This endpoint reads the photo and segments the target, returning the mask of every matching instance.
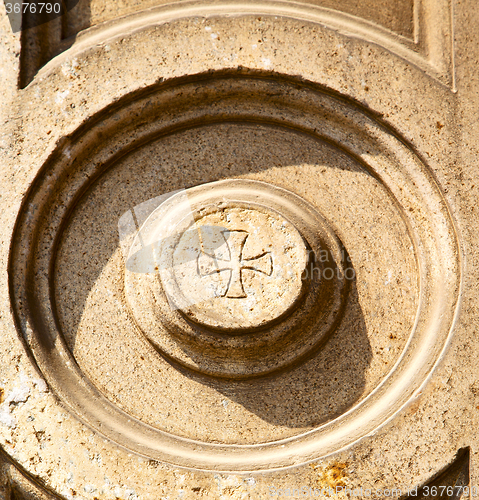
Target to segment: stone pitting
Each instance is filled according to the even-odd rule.
[[[207,327],[232,331],[261,327],[284,316],[292,311],[308,285],[303,278],[309,259],[308,252],[302,236],[281,214],[264,206],[224,202],[218,209],[212,206],[207,209],[201,208],[193,215],[195,222],[182,233],[173,249],[164,244],[160,261],[160,276],[171,305],[179,310],[189,319]]]
[[[226,291],[219,295],[228,298],[246,298],[247,295],[244,290],[243,281],[243,270],[250,270],[263,273],[270,277],[273,271],[273,265],[271,252],[264,252],[263,254],[247,259],[243,259],[242,255],[244,246],[247,239],[250,235],[247,231],[239,230],[225,230],[221,231],[228,249],[229,255],[228,259],[217,258],[216,256],[202,250],[197,258],[198,272],[200,277],[212,275],[226,271],[230,273]]]
[[[369,111],[387,112],[387,99],[368,108],[323,92],[325,81],[313,78],[316,91],[297,85],[301,92],[279,78],[241,82],[237,72],[225,82],[209,74],[210,85],[172,82],[170,94],[158,104],[154,92],[121,102],[106,116],[103,109],[87,127],[92,136],[84,137],[81,129],[70,143],[50,144],[57,152],[43,165],[32,189],[20,181],[14,208],[25,200],[14,230],[9,267],[11,302],[24,343],[56,395],[70,411],[111,441],[112,455],[128,461],[123,449],[186,467],[234,471],[278,468],[302,464],[351,447],[356,454],[361,439],[377,451],[396,441],[384,442],[376,430],[388,421],[403,423],[396,414],[423,386],[444,349],[456,293],[456,239],[445,200],[424,162],[397,137],[403,129],[392,130]],[[384,362],[378,347],[388,348],[392,312],[402,301],[394,301],[394,291],[409,293],[406,285],[388,279],[389,259],[383,244],[397,233],[385,231],[405,219],[413,235],[420,271],[428,270],[420,284],[422,296],[415,329],[404,356],[388,358],[389,367],[366,378],[369,384],[354,406],[342,406],[328,421],[317,419],[307,431],[298,420],[284,421],[260,392],[231,391],[232,379],[276,375],[247,381],[255,389],[270,379],[280,399],[288,392],[306,394],[297,374],[318,360],[338,337],[334,322],[318,337],[309,337],[311,323],[317,331],[329,318],[309,316],[300,328],[293,322],[313,305],[307,302],[316,290],[318,302],[342,320],[338,352],[349,354],[345,346],[359,324],[346,322],[351,316],[350,302],[341,310],[342,283],[327,296],[312,283],[293,313],[267,328],[231,335],[198,327],[164,301],[161,276],[126,272],[124,282],[121,252],[115,247],[116,217],[156,194],[205,181],[201,176],[208,171],[208,180],[243,176],[295,190],[311,202],[341,237],[358,272],[358,287],[348,295],[364,308],[377,305],[369,290],[387,291],[391,314],[384,307],[384,325],[370,314],[365,325],[369,343],[377,342],[371,352],[373,361]],[[251,434],[247,444],[231,440],[231,427],[211,438],[211,434],[195,434],[195,425],[184,423],[193,433],[180,440],[182,428],[169,425],[176,418],[181,421],[190,409],[211,426],[222,427],[205,411],[214,406],[224,411],[220,398],[195,406],[194,396],[220,384],[202,375],[225,379],[225,425],[230,417],[242,430],[248,411],[272,419],[271,427],[298,425],[288,437]],[[173,398],[169,421],[151,419],[142,409],[150,402],[157,409],[161,402],[153,396],[164,381],[163,399]],[[335,399],[344,385],[344,376],[357,376],[356,365],[368,350],[355,350],[352,342],[350,371],[345,367],[330,391]],[[91,453],[100,446],[93,433],[86,445],[74,437],[87,429],[81,424],[69,435],[70,448]],[[77,246],[87,251],[76,274],[67,274],[68,258],[62,261],[56,243],[82,258]],[[221,116],[233,116],[223,135],[217,133],[222,127],[202,127],[213,122],[220,102]],[[335,147],[335,155],[294,157],[287,152],[322,151],[327,148],[322,140]],[[314,242],[301,217],[286,216],[313,247]],[[366,263],[357,257],[367,244],[378,250],[376,262]],[[42,476],[53,461],[39,449],[44,465],[28,465],[30,472]],[[9,451],[27,441],[31,429],[20,425]],[[315,372],[325,380],[335,366],[324,362]],[[108,331],[122,313],[130,327]],[[57,402],[52,402],[52,422],[46,434],[57,429]],[[408,254],[409,239],[398,239],[399,256]],[[310,146],[303,143],[297,130],[306,131],[316,142]],[[102,214],[77,212],[80,207],[90,204],[92,211],[102,205]],[[174,405],[186,396],[190,405],[175,414]],[[68,291],[74,288],[86,294],[68,302]],[[253,342],[255,336],[278,350],[272,352]],[[102,184],[113,173],[122,173],[116,183]],[[76,216],[78,223],[66,245],[70,223]],[[120,293],[109,297],[107,283],[114,283]],[[41,165],[27,164],[30,180]],[[389,196],[368,180],[370,171]],[[404,277],[416,281],[415,266],[411,266]],[[306,346],[295,342],[291,332],[300,332]],[[162,163],[156,171],[151,159],[153,150]],[[320,233],[325,243],[331,242],[331,230]],[[71,98],[79,110],[80,100],[72,87]],[[362,162],[340,159],[343,151]],[[291,68],[301,75],[304,59]],[[247,133],[238,122],[246,118],[250,126]],[[196,159],[198,141],[206,154]],[[110,262],[108,241],[117,252]],[[233,415],[234,407],[245,410],[238,419]],[[164,173],[177,177],[170,186]],[[103,260],[92,266],[101,248]],[[344,89],[328,81],[327,89]],[[404,449],[399,463],[408,464]],[[33,99],[34,85],[24,96]],[[193,134],[190,143],[185,142],[185,132]],[[229,153],[234,168],[226,169]],[[240,154],[241,169],[233,164]],[[96,351],[96,359],[82,357]],[[142,287],[148,293],[133,296]],[[15,336],[15,328],[8,328],[8,335]],[[283,134],[273,138],[275,127]],[[184,377],[174,386],[174,376]],[[177,363],[191,370],[177,370]],[[236,141],[225,155],[233,137]]]

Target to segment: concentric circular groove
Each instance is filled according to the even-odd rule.
[[[171,197],[153,211],[138,232],[129,251],[125,274],[126,297],[140,329],[159,351],[182,365],[205,374],[238,379],[269,374],[298,363],[321,345],[333,329],[343,308],[348,285],[343,264],[345,251],[340,242],[314,207],[292,193],[263,182],[247,180],[226,180],[190,188]],[[232,270],[235,264],[238,268],[235,274]]]
[[[209,75],[192,82],[173,82],[116,105],[108,115],[98,116],[64,143],[45,165],[25,200],[14,235],[10,262],[11,294],[18,325],[40,369],[57,394],[77,416],[107,437],[140,454],[182,466],[210,469],[243,471],[284,467],[319,458],[345,447],[371,432],[393,416],[424,383],[444,349],[453,320],[459,285],[458,250],[454,228],[445,201],[427,168],[406,143],[356,105],[313,87],[275,77],[264,78],[235,75]],[[248,446],[214,444],[183,438],[158,429],[129,415],[114,404],[88,380],[67,348],[59,329],[52,292],[56,256],[63,229],[76,203],[97,178],[128,152],[141,147],[156,138],[194,127],[227,122],[268,123],[304,132],[334,145],[361,163],[390,193],[409,229],[418,263],[421,295],[415,325],[405,350],[389,374],[367,397],[335,419],[308,432],[283,440]],[[66,146],[70,149],[70,155],[61,155]],[[108,141],[97,141],[103,135]]]

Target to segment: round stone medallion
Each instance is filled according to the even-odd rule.
[[[197,213],[198,218],[180,237],[169,257],[173,266],[163,273],[162,282],[170,298],[188,319],[210,328],[237,331],[263,327],[288,313],[300,299],[303,289],[303,282],[308,260],[308,250],[300,234],[288,221],[272,211],[262,208],[251,208],[235,206],[228,206],[218,209],[211,209],[209,214]]]
[[[343,266],[344,248],[317,210],[295,194],[267,183],[249,180],[232,179],[202,185],[179,192],[169,197],[151,213],[134,238],[126,262],[126,296],[136,322],[144,334],[162,354],[186,367],[210,375],[232,378],[246,378],[263,375],[289,367],[310,354],[324,342],[331,330],[344,303],[347,287]]]
[[[312,461],[353,445],[392,418],[419,392],[444,351],[453,321],[459,281],[456,230],[434,176],[408,143],[364,107],[318,86],[280,76],[235,74],[205,74],[192,81],[160,84],[148,94],[131,96],[66,138],[46,163],[25,198],[15,229],[9,267],[11,300],[19,331],[49,386],[70,411],[104,436],[133,452],[178,466],[225,471],[270,470]],[[295,252],[308,254],[307,271],[286,300],[276,302],[265,316],[246,314],[248,323],[213,317],[207,303],[247,302],[253,289],[260,304],[269,279],[274,279],[280,237],[276,234],[283,221]],[[241,210],[250,220],[272,218],[271,248],[250,225],[240,225]],[[204,252],[184,235],[190,230],[217,236],[218,248]],[[213,298],[192,305],[193,281],[214,283]],[[191,248],[192,273],[177,270],[183,249]],[[118,237],[123,215],[130,213],[134,229],[124,240]],[[207,253],[221,264],[212,275]],[[255,270],[246,268],[256,258]]]

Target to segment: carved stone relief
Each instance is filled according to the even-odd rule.
[[[48,22],[42,22],[41,14],[28,11],[15,23],[33,27],[22,32],[22,48],[20,63],[19,85],[23,87],[28,84],[42,67],[56,56],[82,40],[86,44],[92,44],[98,33],[104,30],[112,32],[116,30],[122,33],[141,26],[162,24],[173,19],[191,16],[242,15],[254,13],[264,16],[272,15],[297,18],[303,21],[318,23],[339,31],[348,33],[384,47],[422,69],[445,84],[455,89],[453,47],[454,41],[453,0],[382,0],[378,9],[375,0],[359,2],[348,0],[313,0],[302,2],[290,2],[278,0],[268,0],[261,2],[202,2],[201,8],[192,0],[180,0],[172,4],[163,0],[133,0],[126,2],[106,2],[102,0],[77,0],[64,3],[65,14]]]
[[[384,2],[376,12],[370,3],[309,4],[284,3],[195,5],[185,2],[166,6],[125,3],[102,9],[91,1],[92,19],[67,17],[16,35],[8,32],[8,17],[3,14],[4,59],[10,65],[2,109],[4,120],[2,251],[1,323],[0,420],[0,498],[118,499],[294,497],[294,490],[331,498],[386,498],[399,491],[398,498],[440,498],[440,487],[448,498],[473,498],[477,467],[475,419],[475,339],[469,321],[474,315],[474,234],[464,230],[474,218],[472,204],[463,186],[474,166],[461,163],[461,91],[457,93],[453,57],[451,4],[439,2],[435,12],[427,2]],[[25,61],[33,48],[25,43],[56,24],[63,23],[69,36],[89,27],[75,42],[58,45],[25,73]]]

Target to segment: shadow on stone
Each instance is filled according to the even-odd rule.
[[[186,376],[196,380],[214,389],[242,406],[262,419],[274,425],[295,428],[306,428],[318,426],[338,416],[351,407],[361,398],[365,389],[365,372],[369,367],[372,356],[371,348],[362,311],[358,299],[358,292],[354,281],[352,281],[344,313],[341,321],[329,338],[310,355],[309,359],[303,361],[297,366],[269,376],[242,381],[223,380],[197,375],[190,371],[180,368]]]
[[[453,462],[442,472],[437,477],[426,484],[414,490],[414,494],[402,497],[401,500],[408,500],[412,499],[421,500],[458,500],[462,498],[468,498],[476,496],[477,492],[472,494],[469,490],[470,486],[469,466],[470,462],[470,448],[464,448],[459,450]]]
[[[75,175],[85,185],[62,217],[48,266],[46,253],[38,263],[41,286],[50,288],[53,322],[46,328],[39,317],[39,344],[47,360],[61,335],[65,352],[70,351],[81,372],[110,403],[148,425],[176,435],[213,443],[246,444],[282,439],[316,427],[344,413],[369,394],[394,366],[414,325],[417,303],[416,269],[410,237],[399,210],[387,189],[359,158],[317,133],[290,128],[277,121],[265,122],[262,117],[232,119],[224,115],[208,123],[193,122],[182,129],[151,137],[108,161],[91,164],[94,173],[85,181],[84,169],[90,168],[90,149],[83,143],[84,152],[76,156],[67,176]],[[239,381],[209,377],[172,365],[139,330],[125,293],[125,262],[117,225],[124,214],[158,196],[225,179],[243,179],[266,182],[299,195],[321,213],[350,255],[359,281],[351,280],[349,296],[341,318],[328,338],[308,359],[302,358],[294,368],[268,376]],[[280,82],[240,78],[242,85],[270,89],[263,106],[272,98],[275,110],[282,90]],[[224,84],[228,96],[233,80],[227,78],[211,86],[217,94]],[[205,100],[200,91],[204,83],[195,81],[193,99]],[[151,107],[152,121],[158,119],[155,105]],[[100,151],[110,147],[107,135]],[[35,290],[30,302],[39,303]],[[185,422],[184,415],[191,415],[192,422]],[[188,109],[195,105],[188,99]]]
[[[185,376],[220,393],[271,424],[284,427],[308,429],[330,420],[350,408],[366,393],[366,372],[373,357],[355,280],[351,280],[349,296],[341,319],[335,330],[315,354],[294,368],[276,375],[244,381],[235,381],[206,377],[179,367]],[[135,178],[138,183],[134,192],[113,170],[105,194],[111,195],[111,188],[115,189],[116,206],[102,205],[107,214],[97,210],[80,215],[80,219],[87,216],[88,224],[75,225],[64,235],[69,242],[61,253],[61,267],[56,268],[57,304],[61,309],[61,324],[67,343],[73,351],[77,351],[76,332],[82,320],[86,321],[85,308],[96,307],[101,301],[94,303],[92,292],[108,261],[118,244],[116,232],[118,220],[132,205],[153,197],[162,189],[181,189],[185,185],[173,184],[161,186],[161,167],[152,178],[155,168],[146,175],[139,173]],[[190,186],[224,177],[244,175],[255,171],[260,174],[271,169],[273,173],[280,167],[298,160],[298,152],[274,156],[261,145],[266,138],[261,128],[242,131],[243,127],[238,124],[234,129],[240,132],[236,139],[224,137],[225,154],[236,154],[236,140],[251,140],[250,149],[234,167],[225,157],[226,168],[221,172],[214,168],[192,173],[189,180]],[[306,148],[301,154],[301,162],[312,164],[334,164],[334,168],[369,177],[368,173],[340,154],[338,150],[322,143],[320,148]],[[272,146],[281,142],[288,148],[282,133],[277,137],[273,129],[266,127],[264,132]],[[101,202],[87,193],[85,199],[86,205],[80,206],[80,213]],[[301,134],[292,133],[296,146],[302,143]],[[110,286],[106,282],[98,292],[102,295]],[[100,197],[105,187],[93,185]],[[99,319],[106,315],[98,309],[94,316]],[[97,241],[102,241],[102,247],[96,246]],[[307,146],[312,139],[305,137]],[[281,185],[280,171],[277,182]],[[83,236],[78,240],[79,230]],[[139,364],[141,353],[137,353]]]
[[[72,29],[72,24],[78,24],[83,29],[89,26],[91,13],[90,8],[91,0],[64,0],[60,2],[56,0],[49,5],[61,5],[63,14],[58,15],[54,12],[48,13],[45,8],[41,13],[39,8],[34,12],[26,11],[22,16],[21,50],[20,61],[19,87],[24,88],[32,81],[39,70],[54,57],[72,46],[80,29]],[[38,6],[44,4],[38,2]]]
[[[40,479],[34,477],[18,464],[0,448],[0,500],[51,500],[60,499],[62,498],[47,488]]]

